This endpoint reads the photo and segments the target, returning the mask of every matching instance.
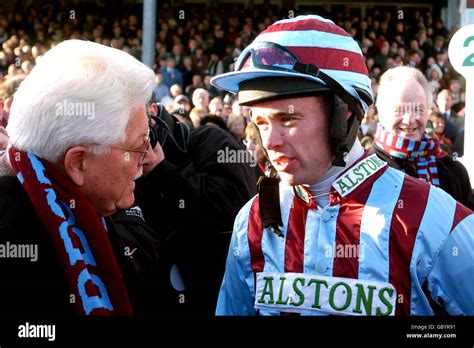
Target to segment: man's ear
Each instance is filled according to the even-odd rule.
[[[159,116],[158,113],[158,105],[155,103],[151,103],[150,108],[149,106],[149,111],[151,116]]]
[[[83,146],[74,146],[67,151],[64,158],[64,169],[67,176],[78,186],[84,186],[84,181],[85,175],[87,171],[90,158],[89,151]]]

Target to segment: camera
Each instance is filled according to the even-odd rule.
[[[186,152],[190,134],[190,128],[185,124],[180,122],[170,114],[168,112],[163,105],[157,103],[156,106],[157,115],[153,115],[148,111],[150,144],[154,148],[159,143],[161,147],[164,147],[168,140],[168,137],[180,152]]]

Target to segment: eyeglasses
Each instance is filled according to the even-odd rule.
[[[114,146],[110,146],[113,148],[128,152],[141,153],[139,164],[142,164],[144,161],[147,153],[150,147],[150,135],[148,134],[145,141],[146,141],[145,148],[144,150],[130,149]]]

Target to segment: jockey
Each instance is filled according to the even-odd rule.
[[[260,183],[260,193],[245,205],[236,218],[216,311],[216,315],[278,315],[297,312],[302,315],[433,315],[442,313],[452,315],[474,314],[474,294],[468,285],[474,277],[474,215],[471,210],[457,202],[441,189],[391,168],[375,155],[366,153],[357,139],[357,132],[365,111],[374,100],[364,58],[357,44],[344,30],[325,18],[309,15],[279,21],[268,27],[241,53],[235,65],[235,71],[214,77],[211,82],[216,87],[237,94],[239,103],[251,107],[251,118],[271,165],[265,178]]]

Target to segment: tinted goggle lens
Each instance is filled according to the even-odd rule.
[[[291,70],[294,65],[298,60],[294,55],[282,46],[269,42],[260,42],[255,45],[250,46],[241,54],[241,58],[236,62],[237,71],[254,67],[262,69],[281,70]]]

